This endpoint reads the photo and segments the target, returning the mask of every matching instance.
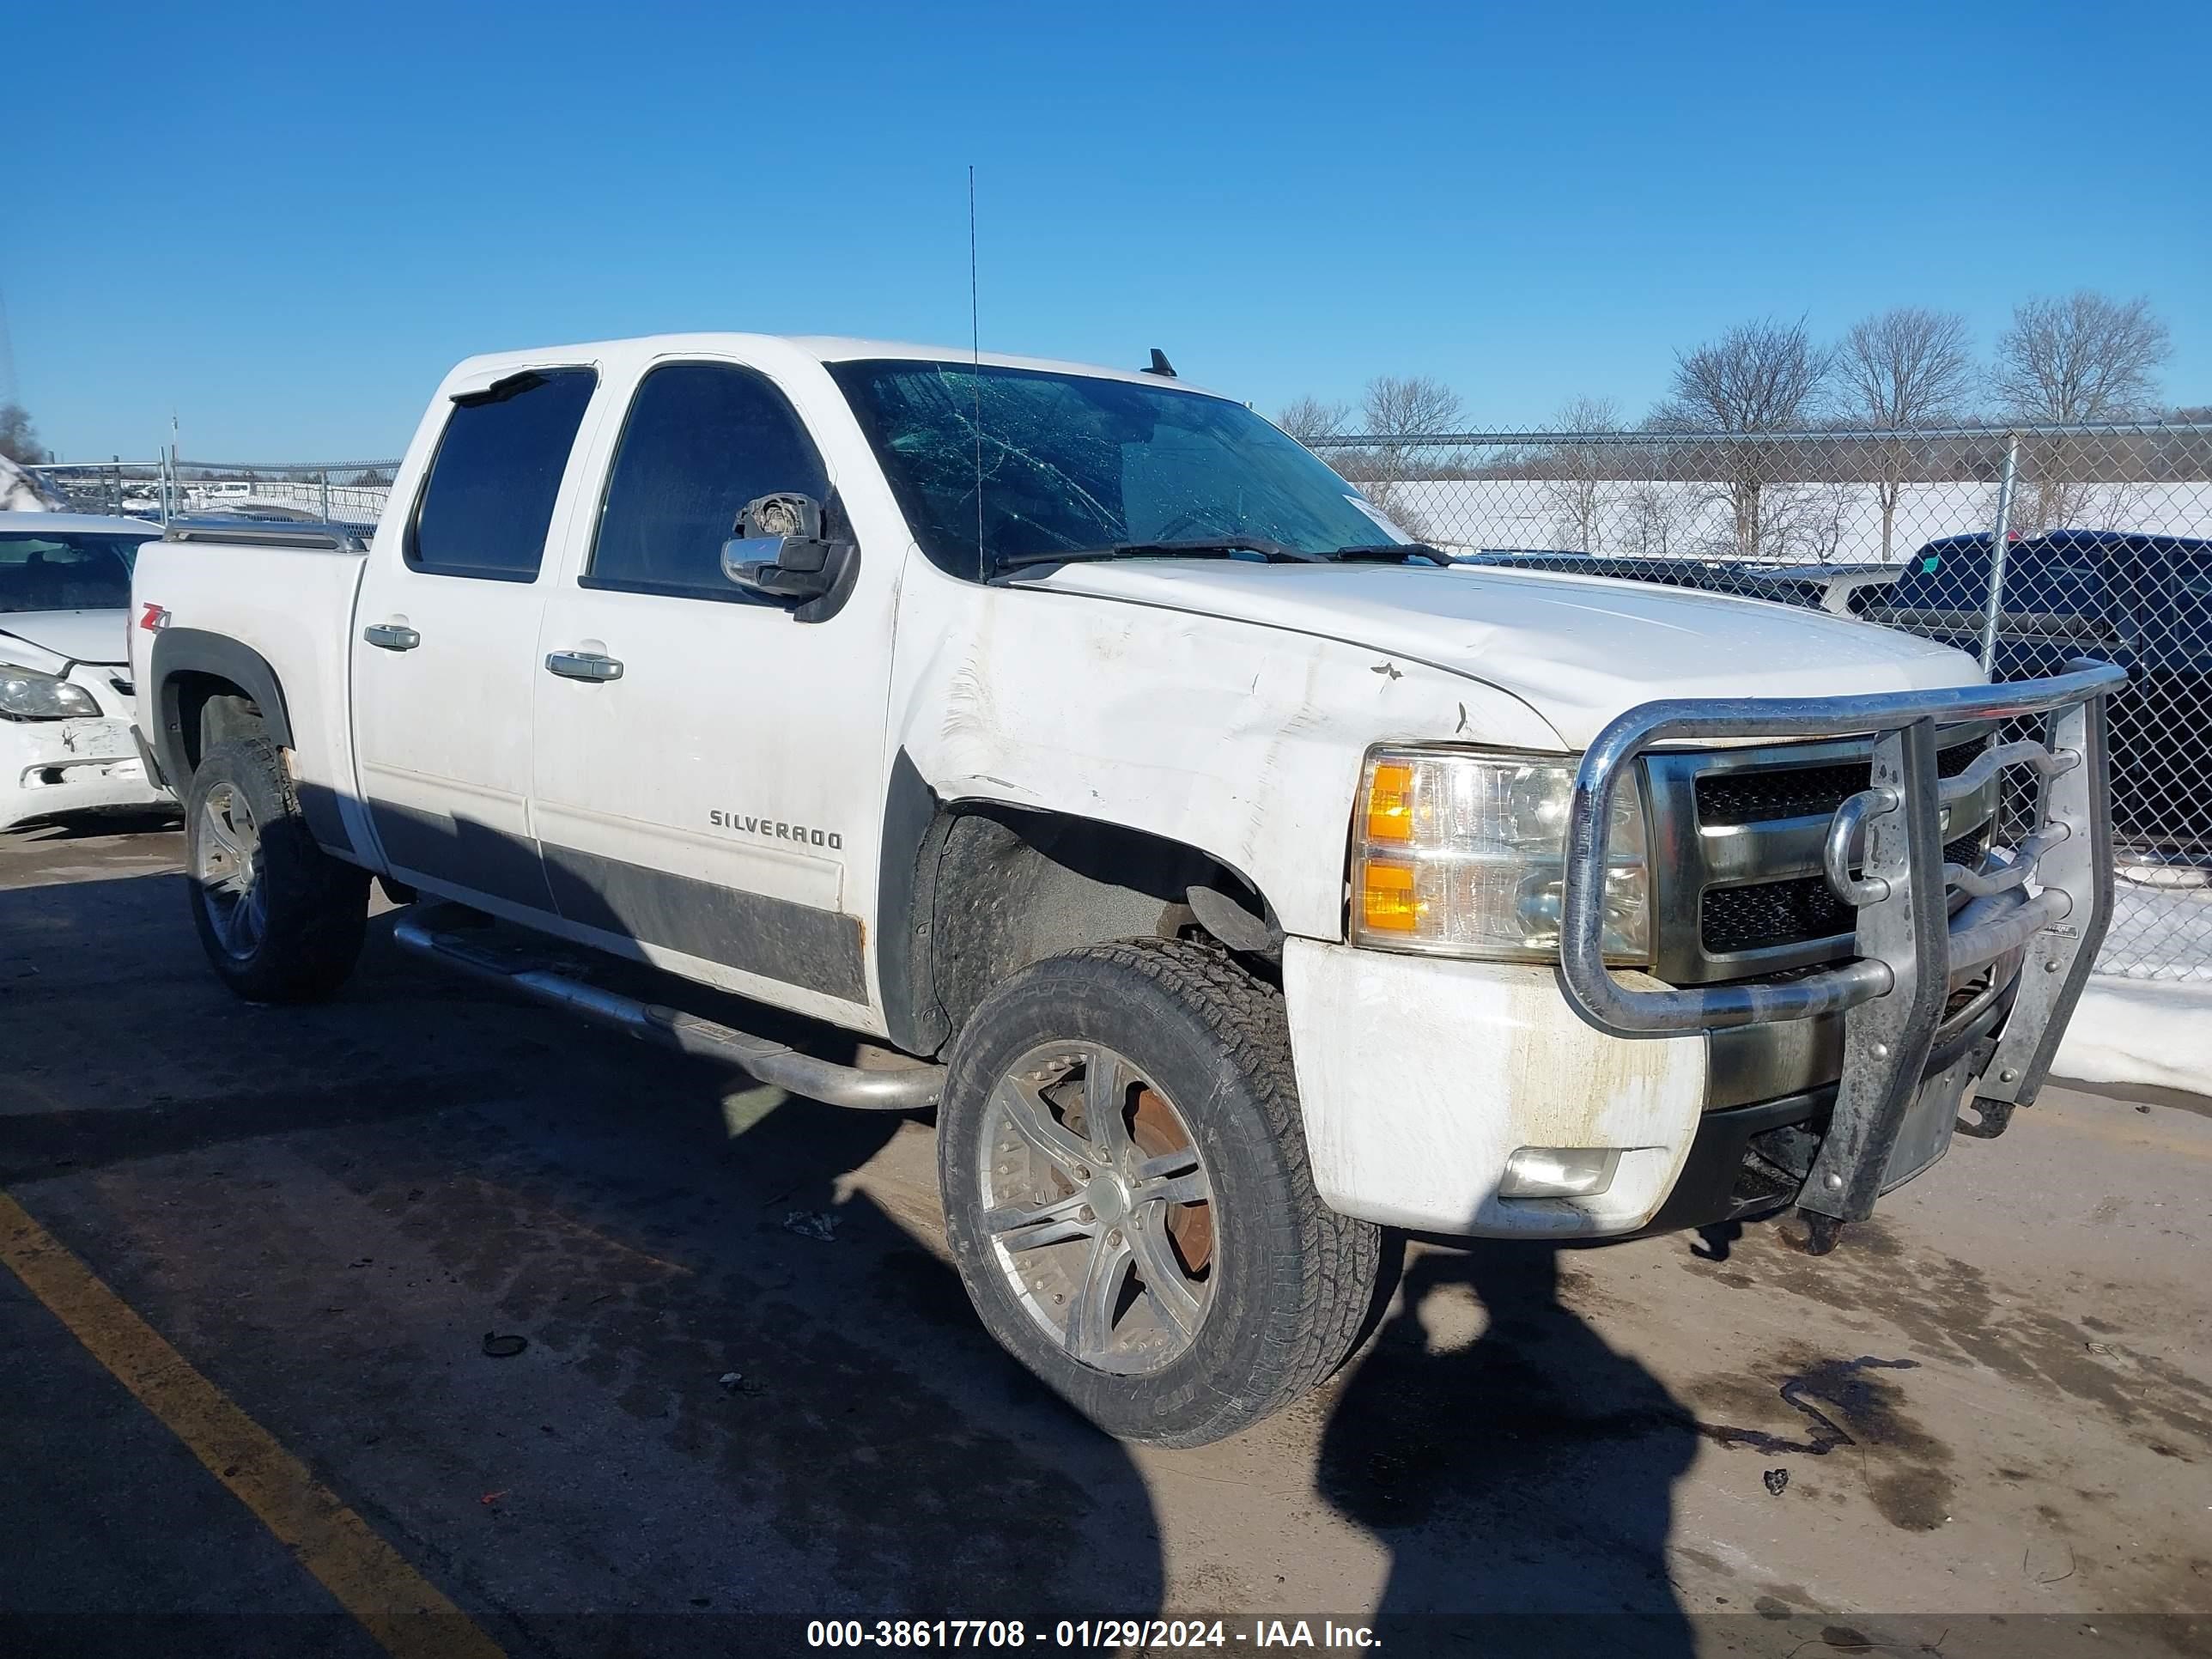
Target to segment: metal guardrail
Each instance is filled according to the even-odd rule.
[[[1615,1036],[1640,1037],[1844,1014],[1844,1062],[1828,1130],[1797,1201],[1801,1211],[1833,1221],[1863,1218],[1891,1181],[1893,1155],[1923,1086],[1972,1086],[1985,1134],[2000,1132],[2014,1105],[2030,1103],[2040,1089],[2112,915],[2112,870],[2105,701],[2128,683],[2124,671],[2110,665],[2076,660],[2062,675],[1990,685],[1835,699],[1659,700],[1630,710],[1609,724],[1583,755],[1574,785],[1564,874],[1561,975],[1573,1000],[1591,1023]],[[1650,748],[1677,740],[1782,739],[1872,733],[1870,785],[1837,808],[1825,844],[1829,886],[1857,913],[1854,959],[1789,976],[1701,987],[1645,989],[1622,984],[1604,961],[1606,832],[1613,793],[1633,784],[1636,761]],[[1994,772],[2025,766],[2039,779],[2033,823],[1994,871],[1965,872],[1943,859],[1942,808],[1988,780],[1972,774],[1942,781],[1937,774],[1938,726],[1947,723],[2050,719],[2048,744],[2021,738],[1995,746],[1978,765]],[[1989,1051],[1954,1060],[1938,1080],[1926,1077],[1955,973],[2026,951],[2010,1012]],[[1952,917],[1946,882],[1968,872],[1980,894]],[[1852,872],[1850,847],[1864,830],[1862,868]]]

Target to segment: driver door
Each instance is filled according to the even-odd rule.
[[[653,364],[640,380],[614,444],[597,514],[544,605],[538,649],[533,817],[564,932],[746,994],[850,1024],[872,1024],[862,921],[873,897],[887,674],[889,582],[861,580],[842,611],[812,624],[736,587],[720,572],[721,549],[745,502],[775,491],[830,500],[836,483],[789,401],[767,375],[730,361],[679,360]]]

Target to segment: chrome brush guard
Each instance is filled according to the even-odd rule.
[[[1870,1215],[1926,1073],[1954,973],[2027,951],[2011,1011],[1968,1086],[1990,1133],[2039,1092],[2110,921],[2112,884],[2106,700],[2127,682],[2121,668],[2078,660],[2059,676],[1997,684],[1832,699],[1672,699],[1638,705],[1609,723],[1583,756],[1574,786],[1565,861],[1560,974],[1581,1013],[1601,1030],[1624,1037],[1670,1035],[1844,1013],[1844,1064],[1827,1131],[1796,1199],[1816,1249],[1827,1248],[1839,1223]],[[1643,989],[1619,981],[1604,963],[1605,828],[1613,791],[1633,782],[1639,757],[1656,744],[1681,741],[1850,736],[1872,735],[1870,784],[1836,807],[1822,843],[1828,888],[1856,914],[1854,959],[1778,977],[1674,988]],[[1944,809],[2014,768],[2037,777],[2033,829],[1978,872],[1944,862]],[[2051,737],[1996,743],[1960,776],[1938,777],[1938,727],[1966,721],[2036,719]],[[1946,891],[1954,886],[1975,899],[1953,919]]]

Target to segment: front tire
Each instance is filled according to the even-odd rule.
[[[949,1244],[978,1316],[1000,1343],[1085,1415],[1117,1437],[1170,1446],[1197,1446],[1238,1431],[1288,1405],[1322,1382],[1352,1348],[1379,1275],[1379,1230],[1323,1206],[1310,1181],[1281,995],[1213,948],[1179,942],[1139,941],[1091,946],[1035,964],[1013,975],[985,999],[955,1043],[939,1121],[939,1170]]]
[[[316,1000],[331,995],[351,973],[367,930],[368,875],[325,853],[314,843],[278,749],[263,738],[226,740],[210,746],[193,774],[185,798],[186,860],[191,907],[197,931],[210,963],[231,991],[249,1002],[277,1003]]]

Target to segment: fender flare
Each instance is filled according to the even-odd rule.
[[[953,826],[963,812],[1001,806],[1019,811],[1039,811],[1007,802],[943,799],[928,782],[905,747],[896,750],[887,782],[880,848],[873,946],[882,1012],[890,1042],[912,1054],[936,1054],[954,1034],[953,1018],[939,999],[934,969],[938,864]],[[1274,910],[1259,884],[1237,866],[1200,847],[1062,810],[1043,810],[1043,816],[1063,823],[1133,836],[1217,869],[1245,888],[1263,907],[1267,928],[1274,929]]]
[[[161,630],[155,638],[150,665],[158,728],[149,738],[163,772],[180,795],[191,776],[177,679],[185,674],[204,674],[234,684],[256,703],[271,741],[283,748],[295,745],[280,680],[268,661],[255,650],[234,638],[202,630],[171,627]]]

